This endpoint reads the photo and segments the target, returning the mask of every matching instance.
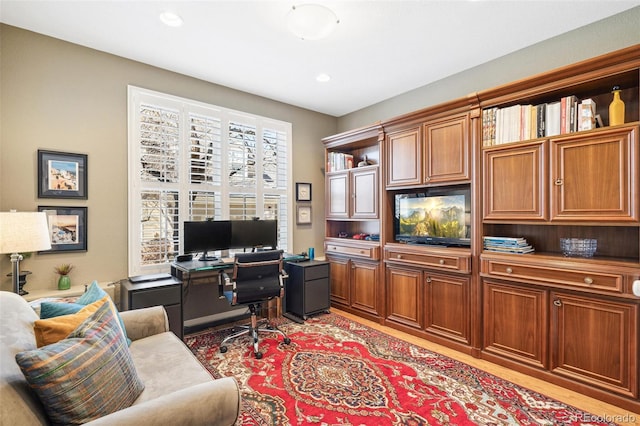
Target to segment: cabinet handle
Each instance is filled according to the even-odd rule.
[[[439,263],[440,265],[444,265],[445,264],[445,260],[441,259],[440,258]]]
[[[553,302],[554,306],[559,307],[563,306],[562,305],[562,304],[561,300],[557,299],[556,298]]]
[[[432,281],[433,280],[429,277],[426,278],[426,283],[430,284]]]
[[[594,284],[593,283],[593,279],[589,277],[585,277],[584,279],[584,283],[588,285]]]
[[[509,274],[513,273],[513,269],[511,267],[507,267],[506,269],[506,273]]]
[[[402,255],[398,254],[397,257],[397,259],[402,259]]]
[[[563,179],[559,178],[557,178],[554,183],[555,183],[556,186],[559,186],[563,184]]]

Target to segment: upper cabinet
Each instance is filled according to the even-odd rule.
[[[387,168],[386,187],[390,189],[396,187],[407,187],[446,183],[456,183],[469,182],[471,177],[470,160],[469,115],[465,113],[432,119],[425,116],[424,121],[413,124],[409,127],[390,132],[386,135],[384,152]]]
[[[469,115],[464,114],[440,120],[427,122],[424,126],[423,175],[425,184],[449,183],[469,181],[471,177],[470,168]]]

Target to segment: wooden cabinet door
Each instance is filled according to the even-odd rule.
[[[385,159],[387,166],[386,172],[387,176],[386,183],[388,187],[392,187],[418,185],[422,184],[422,167],[421,163],[422,155],[422,138],[420,126],[406,130],[390,133],[386,136],[385,143]]]
[[[470,148],[468,114],[441,121],[426,123],[424,127],[425,143],[423,163],[424,167],[424,183],[429,184],[444,182],[466,181],[470,180]]]
[[[380,298],[379,293],[379,287],[380,283],[379,276],[379,262],[365,262],[353,259],[351,259],[351,307],[370,313],[377,316],[381,314],[378,307]]]
[[[553,311],[551,330],[551,369],[554,373],[634,398],[638,398],[638,379],[636,375],[638,366],[638,304],[599,300],[552,291]]]
[[[483,314],[484,336],[483,350],[503,357],[513,359],[524,364],[540,368],[547,368],[548,362],[548,292],[544,290],[484,280],[483,285]]]
[[[349,176],[348,170],[341,172],[333,172],[327,175],[326,208],[326,218],[348,218],[349,216],[350,197]]]
[[[351,170],[352,205],[351,214],[351,218],[374,219],[378,218],[378,168],[367,168]]]
[[[387,320],[417,329],[423,329],[423,298],[422,271],[408,268],[401,268],[393,266],[387,266],[386,271],[386,298],[387,302],[386,317]]]
[[[488,149],[483,151],[483,219],[488,220],[494,219],[499,220],[509,219],[542,221],[548,219],[547,208],[547,202],[546,141],[531,143],[520,144],[512,146]]]
[[[330,294],[331,302],[347,306],[350,306],[350,263],[348,258],[326,256],[330,264]]]
[[[580,221],[635,221],[639,219],[639,203],[637,195],[639,190],[638,131],[637,126],[632,126],[601,131],[590,137],[575,135],[551,140],[551,184],[552,189],[551,208],[551,220]]]
[[[459,276],[433,273],[425,270],[424,274],[425,312],[425,327],[426,331],[466,344],[470,344],[470,278],[466,276]]]

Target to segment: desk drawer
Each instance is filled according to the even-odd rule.
[[[601,272],[572,270],[568,269],[560,269],[538,265],[526,265],[504,261],[490,260],[485,260],[482,264],[483,273],[496,277],[505,278],[526,280],[527,281],[546,282],[564,285],[569,285],[578,287],[612,291],[618,293],[622,293],[623,276],[616,274],[609,274]]]
[[[305,280],[310,281],[308,280],[313,280],[325,278],[329,278],[329,264],[319,265],[305,268]]]
[[[131,304],[130,309],[139,309],[153,306],[179,304],[181,303],[181,292],[182,288],[181,285],[172,285],[170,286],[140,290],[138,290],[130,293]]]

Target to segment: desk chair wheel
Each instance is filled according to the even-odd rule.
[[[261,352],[254,352],[254,355],[256,359],[261,359],[263,357],[263,353]]]
[[[227,346],[221,346],[220,348],[220,352],[222,353],[226,353],[228,349]]]
[[[287,337],[285,338],[284,338],[283,342],[288,345],[291,343],[291,339]]]

